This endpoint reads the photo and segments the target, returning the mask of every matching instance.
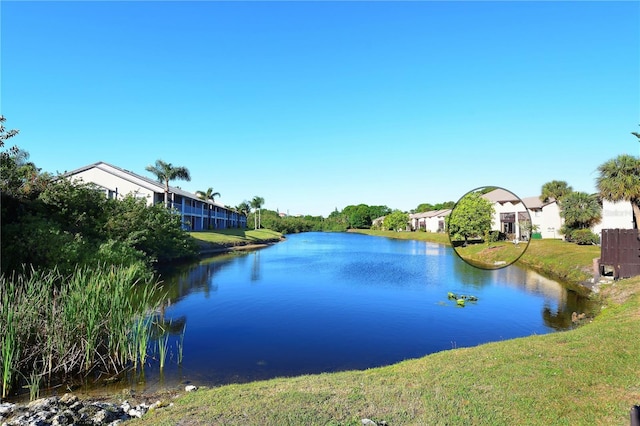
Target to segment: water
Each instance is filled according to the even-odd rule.
[[[165,322],[171,326],[167,364],[161,377],[155,360],[145,371],[147,387],[188,382],[208,386],[287,376],[382,366],[444,350],[571,328],[571,313],[588,311],[588,301],[554,281],[515,266],[493,271],[475,269],[459,259],[449,247],[425,242],[398,240],[348,233],[305,233],[288,236],[286,241],[261,250],[205,259],[166,278],[164,289],[168,294],[164,310]],[[479,300],[462,308],[447,298],[448,292],[477,296]],[[182,338],[184,359],[180,366],[176,360]]]

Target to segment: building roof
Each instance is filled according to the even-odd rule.
[[[105,162],[96,162],[64,174],[65,177],[69,177],[94,168],[97,168],[103,171],[133,183],[151,191],[160,193],[164,193],[165,189],[164,185],[160,182],[113,165]],[[219,207],[224,207],[224,205],[208,200],[202,200],[195,194],[169,185],[169,192],[188,198],[197,200],[209,203]]]
[[[503,203],[510,202],[514,204],[520,202],[518,197],[512,193],[502,188],[498,188],[494,190],[482,195],[482,197],[494,203]]]
[[[530,209],[541,209],[546,206],[557,202],[556,201],[555,199],[550,199],[550,200],[546,202],[542,202],[539,197],[534,196],[532,197],[527,197],[522,199],[522,201],[527,208]]]

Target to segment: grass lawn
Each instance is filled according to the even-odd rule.
[[[516,244],[510,241],[500,241],[488,244],[484,243],[470,244],[465,247],[462,246],[454,247],[459,256],[471,263],[483,268],[494,269],[499,268],[511,264],[519,258],[525,251],[527,247],[527,242]]]
[[[226,248],[230,247],[246,245],[262,244],[279,241],[282,237],[281,233],[266,229],[251,230],[247,229],[220,229],[222,230],[190,232],[190,235],[200,243],[202,249]]]
[[[449,350],[383,368],[286,378],[200,390],[172,400],[173,406],[151,412],[140,420],[132,421],[131,425],[361,425],[363,417],[393,425],[479,424],[494,425],[537,424],[594,425],[628,425],[631,405],[640,404],[640,345],[637,340],[640,323],[640,276],[603,286],[599,295],[603,302],[603,311],[593,321],[573,330],[486,344],[475,347]],[[572,245],[561,241],[533,240],[525,256],[527,264],[568,276],[575,270],[579,277],[590,265],[597,248]],[[441,234],[415,233],[393,233],[403,238],[407,235],[428,241]],[[382,233],[367,231],[374,236]]]

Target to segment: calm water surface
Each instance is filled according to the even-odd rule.
[[[474,269],[458,258],[451,248],[431,243],[397,240],[348,233],[305,233],[288,236],[286,241],[261,250],[206,259],[165,278],[164,291],[169,292],[163,315],[171,331],[169,339],[170,354],[162,377],[153,361],[145,373],[147,385],[191,382],[202,385],[214,385],[278,377],[381,366],[439,351],[535,334],[542,334],[571,327],[571,313],[587,311],[587,301],[555,282],[530,271],[513,266],[493,271]],[[462,308],[446,297],[448,292],[477,296],[479,300]],[[182,366],[176,363],[181,340],[184,348]]]

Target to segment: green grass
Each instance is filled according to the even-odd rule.
[[[213,249],[220,249],[236,247],[246,245],[265,244],[279,241],[283,238],[281,233],[266,229],[251,230],[243,229],[222,229],[224,230],[206,231],[190,232],[190,235],[197,240],[200,245],[202,250]]]
[[[134,421],[131,425],[235,425],[360,425],[363,417],[393,425],[483,424],[492,425],[533,424],[588,425],[628,425],[630,406],[640,403],[640,376],[637,369],[640,356],[637,334],[640,329],[640,276],[604,286],[600,295],[604,310],[593,321],[573,330],[485,344],[478,347],[449,350],[383,368],[286,378],[202,390],[176,398],[173,406],[147,414],[143,419]],[[584,278],[584,272],[574,273],[589,268],[598,248],[573,245],[560,241],[534,240],[523,258],[527,264],[560,276]],[[367,231],[368,234],[442,242],[441,234]]]
[[[502,265],[509,265],[516,261],[523,253],[527,247],[526,242],[516,245],[512,242],[508,241],[501,241],[499,242],[470,244],[465,247],[462,246],[454,247],[459,256],[471,263],[483,267],[491,269],[502,267]]]

